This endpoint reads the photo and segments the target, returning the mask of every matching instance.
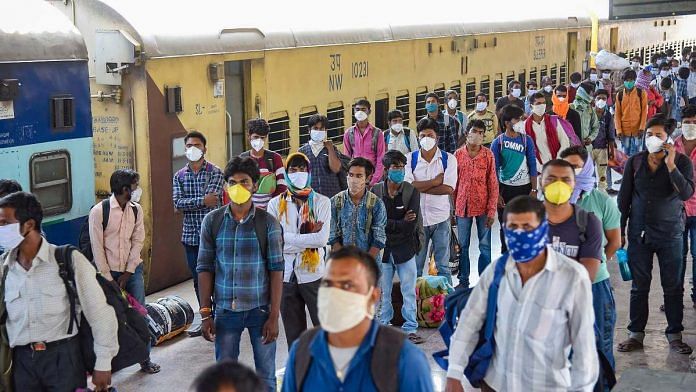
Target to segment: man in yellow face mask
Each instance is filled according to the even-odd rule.
[[[544,196],[544,203],[547,213],[549,224],[549,242],[557,252],[561,253],[581,263],[587,269],[590,279],[593,281],[599,268],[602,257],[603,230],[600,220],[594,215],[569,202],[575,185],[575,170],[567,161],[555,159],[544,164],[542,172],[542,184]]]
[[[226,191],[230,199],[230,203],[207,214],[202,223],[197,269],[199,282],[202,328],[204,339],[215,343],[216,360],[238,360],[241,336],[244,329],[248,329],[255,360],[256,373],[267,383],[270,390],[276,390],[275,362],[276,340],[279,330],[279,319],[284,265],[282,232],[278,221],[265,211],[254,207],[251,197],[257,186],[260,176],[258,164],[251,158],[236,157],[227,164],[223,175],[227,183]],[[214,316],[211,298],[214,294],[216,304]]]

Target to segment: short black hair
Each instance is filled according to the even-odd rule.
[[[396,109],[388,112],[387,117],[388,121],[390,121],[396,118],[402,118],[403,120],[403,112],[400,110]]]
[[[608,99],[609,95],[609,94],[607,90],[605,89],[597,89],[594,94],[595,97],[599,95],[603,95],[607,96]]]
[[[580,86],[578,86],[582,88],[590,95],[592,95],[594,92],[596,87],[595,83],[587,81],[586,82],[582,82]]]
[[[565,85],[561,84],[555,87],[554,91],[559,92],[567,92],[568,90],[568,89]]]
[[[208,367],[199,374],[193,382],[192,389],[196,392],[216,392],[220,391],[222,387],[229,386],[233,387],[235,391],[242,392],[263,392],[267,390],[265,384],[254,371],[238,362],[230,360],[226,360],[212,365]]]
[[[308,168],[309,166],[309,162],[307,157],[299,154],[295,154],[297,155],[293,155],[291,159],[287,162],[285,166],[286,168],[295,167],[300,167]]]
[[[673,56],[675,52],[674,51],[674,50],[670,48],[668,49],[664,52],[667,56]]]
[[[691,68],[696,68],[696,59],[694,59],[689,62],[691,63],[689,63]],[[696,52],[692,52],[695,53],[696,53]]]
[[[203,144],[205,147],[207,144],[207,140],[205,136],[200,132],[195,130],[191,131],[190,130],[184,138],[184,143],[186,144],[189,138],[196,138],[200,140]]]
[[[554,159],[550,160],[543,165],[542,170],[542,176],[548,167],[562,167],[569,168],[574,174],[574,167],[568,162],[562,159]]]
[[[367,269],[369,282],[367,282],[373,286],[377,286],[380,278],[380,270],[375,259],[370,254],[355,246],[349,245],[350,246],[345,246],[333,252],[329,256],[329,260],[353,259],[364,265]]]
[[[312,131],[311,130],[316,124],[321,123],[324,130],[327,126],[328,120],[326,116],[319,114],[314,114],[308,118],[307,125],[307,127],[308,131]]]
[[[0,199],[0,208],[13,208],[14,210],[15,217],[19,222],[21,226],[29,220],[35,220],[35,230],[40,232],[43,218],[43,213],[41,204],[36,196],[27,192],[14,192]]]
[[[635,70],[631,69],[627,69],[623,74],[623,79],[624,81],[630,79],[634,80],[637,78],[637,74]]]
[[[352,167],[363,167],[366,173],[366,177],[368,177],[373,174],[374,174],[375,168],[371,161],[363,157],[357,157],[350,160],[348,164],[348,171]]]
[[[470,121],[467,126],[467,131],[469,131],[473,128],[482,129],[485,133],[486,129],[486,126],[483,120],[477,119],[473,119],[475,120]]]
[[[560,154],[560,158],[564,159],[569,156],[576,155],[580,157],[585,164],[588,160],[589,156],[587,149],[583,146],[579,145],[575,145],[567,148],[563,150]]]
[[[237,173],[244,173],[250,176],[254,183],[258,182],[260,175],[260,170],[258,164],[254,158],[248,157],[240,157],[238,156],[231,159],[227,164],[224,171],[224,177],[225,181],[228,181],[230,177],[231,177]]]
[[[692,104],[688,104],[681,109],[681,117],[683,118],[687,118],[696,117],[696,105]]]
[[[537,199],[528,195],[520,195],[507,202],[503,212],[504,220],[506,220],[508,214],[518,214],[530,212],[535,213],[540,221],[544,221],[546,218],[546,214],[544,204]]]
[[[690,72],[689,68],[685,67],[680,67],[678,70],[678,76],[683,79],[687,79],[689,77],[690,73]]]
[[[371,110],[371,102],[366,99],[360,99],[355,102],[354,107],[360,105],[360,106],[364,106]]]
[[[140,179],[139,174],[133,170],[129,169],[118,169],[111,174],[110,180],[110,184],[111,192],[115,195],[121,195],[126,187],[130,189],[132,184]]]
[[[675,129],[677,124],[676,120],[671,118],[667,118],[664,114],[657,114],[649,119],[645,127],[646,130],[652,127],[657,126],[662,126],[667,134],[670,136]]]
[[[480,97],[484,97],[488,102],[488,97],[486,93],[482,92],[478,92],[475,98],[479,99],[477,98]]]
[[[517,84],[522,84],[517,80],[513,80],[508,83],[508,90],[510,91],[512,90],[514,85]]]
[[[456,99],[459,99],[459,94],[456,90],[452,89],[448,89],[445,93],[445,97],[449,96],[450,94],[454,94],[456,95]]]
[[[434,92],[430,92],[426,94],[425,99],[426,100],[431,97],[434,97],[437,101],[439,104],[440,100],[439,95]]]
[[[419,133],[426,129],[433,129],[435,133],[439,133],[439,125],[437,121],[429,117],[425,117],[418,121],[417,128],[417,132]]]
[[[388,150],[384,155],[382,161],[383,166],[386,170],[393,164],[401,163],[405,165],[407,161],[406,157],[403,153],[398,150]]]
[[[503,124],[514,119],[522,117],[525,113],[523,109],[515,105],[509,104],[501,108],[501,121]]]
[[[256,134],[260,136],[266,136],[270,131],[269,125],[265,119],[258,118],[248,120],[246,125],[247,129],[247,133],[250,135],[252,134]]]
[[[582,74],[579,72],[573,72],[570,76],[570,81],[574,83],[577,83],[581,81],[582,79]]]
[[[672,79],[668,77],[664,77],[660,82],[660,87],[663,89],[667,90],[671,88],[673,83],[672,84]]]
[[[0,179],[0,197],[6,196],[6,195],[17,192],[21,192],[22,188],[20,184],[15,180],[11,179]]]
[[[527,86],[533,85],[538,86],[538,84],[536,80],[535,79],[532,79],[528,80],[526,84],[527,84]]]
[[[536,93],[532,95],[532,102],[537,99],[543,99],[545,100],[546,98],[543,92],[536,92]]]

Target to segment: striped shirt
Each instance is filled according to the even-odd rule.
[[[328,152],[326,147],[320,150],[318,154],[314,154],[312,146],[308,143],[299,148],[299,152],[303,153],[310,161],[311,178],[312,182],[311,186],[313,190],[321,194],[330,198],[341,191],[341,188],[338,177],[339,173],[333,173],[329,166],[329,161]]]
[[[456,152],[459,133],[461,126],[458,120],[454,117],[447,114],[443,114],[441,111],[437,111],[437,120],[439,126],[438,133],[438,149],[451,153]]]
[[[216,233],[212,232],[212,214],[207,216],[202,225],[197,267],[197,273],[210,272],[215,274],[215,285],[214,294],[216,305],[223,309],[234,311],[246,311],[270,304],[270,272],[284,270],[283,247],[283,238],[279,223],[269,215],[267,222],[268,238],[268,261],[263,259],[254,225],[255,208],[251,208],[247,216],[239,222],[234,219],[227,207],[220,230]]]
[[[254,157],[249,150],[241,156],[251,156],[258,164],[261,176],[258,182],[258,189],[252,196],[252,200],[255,206],[265,210],[269,201],[274,197],[283,193],[287,190],[285,179],[285,168],[282,158],[278,153],[268,150],[264,150],[264,156],[261,158]]]
[[[494,333],[495,345],[493,357],[485,377],[485,382],[496,391],[592,391],[599,375],[599,365],[594,338],[594,318],[591,287],[587,272],[582,265],[571,259],[557,253],[548,245],[545,267],[523,285],[514,260],[508,259],[504,276],[500,283],[496,324]],[[483,327],[485,320],[488,291],[494,275],[495,263],[491,263],[483,273],[459,319],[459,323],[451,341],[447,377],[460,380],[479,339],[479,332]],[[569,360],[571,349],[573,353]]]
[[[221,196],[223,188],[223,174],[220,168],[204,160],[202,169],[196,172],[190,169],[190,163],[176,173],[173,178],[173,199],[174,205],[177,210],[182,211],[184,216],[182,236],[181,240],[184,244],[192,246],[198,246],[199,242],[199,235],[203,219],[208,212],[212,211],[215,207],[211,208],[205,207],[204,200],[205,195],[213,193]]]

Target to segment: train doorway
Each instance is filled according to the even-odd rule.
[[[228,160],[246,150],[245,145],[245,120],[244,115],[245,111],[244,70],[243,61],[229,61],[225,63],[225,75],[226,125]]]
[[[578,32],[572,32],[567,34],[567,59],[568,68],[567,75],[571,75],[573,73],[577,71],[577,50]]]

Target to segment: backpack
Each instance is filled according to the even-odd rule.
[[[78,242],[78,249],[88,260],[93,262],[94,259],[89,231],[89,217],[87,217],[83,223],[82,228],[81,226]],[[102,215],[102,231],[106,230],[108,224],[110,212],[110,198],[107,198],[101,201]],[[137,222],[138,212],[137,206],[133,205],[131,207]]]
[[[637,93],[638,93],[641,106],[643,105],[643,98],[642,93],[643,95],[643,90],[640,88],[636,86]],[[618,99],[622,104],[624,93],[624,89],[621,89],[618,93]]]
[[[417,150],[411,153],[411,168],[412,174],[415,173],[415,168],[416,170],[420,150]],[[443,167],[443,171],[447,171],[448,159],[448,154],[445,150],[440,150],[441,154],[442,163]]]
[[[268,237],[267,222],[269,219],[269,214],[264,210],[256,207],[254,217],[254,227],[261,254],[264,260],[268,261]],[[212,222],[211,221],[212,234],[217,235],[222,225],[224,218],[225,210],[228,206],[224,206],[207,213],[211,216]]]
[[[425,241],[424,227],[422,221],[422,213],[418,210],[417,212],[415,240],[416,242],[415,246],[416,253],[420,252]],[[402,193],[402,200],[404,207],[410,206],[410,201],[413,194],[414,187],[408,183],[404,183],[404,187]],[[385,184],[384,182],[380,182],[373,187],[371,191],[381,199],[384,199],[384,188]]]
[[[346,155],[336,151],[338,157],[341,162],[341,170],[337,173],[339,185],[341,190],[345,190],[348,189],[347,182],[348,168],[351,158]]]
[[[411,151],[410,138],[410,133],[411,129],[405,127],[404,126],[403,131],[405,138],[405,143],[407,147],[408,150]],[[385,142],[387,147],[390,141],[390,136],[391,132],[389,130],[385,130],[387,131],[384,131],[385,137]]]
[[[396,392],[399,388],[399,362],[402,347],[407,336],[399,330],[389,326],[377,325],[378,330],[370,362],[370,374],[378,392]],[[301,391],[313,359],[310,351],[310,347],[320,331],[320,327],[314,327],[301,335],[298,339],[295,356],[294,369],[296,384],[293,388],[297,391]]]
[[[135,309],[130,307],[126,299],[121,292],[113,283],[97,273],[95,277],[105,295],[107,304],[113,308],[116,316],[118,327],[118,338],[119,350],[116,356],[111,361],[111,371],[115,372],[119,370],[144,361],[149,358],[150,333],[145,318]],[[94,352],[94,340],[91,328],[83,313],[81,313],[79,322],[76,308],[78,300],[72,256],[73,251],[78,251],[73,245],[56,246],[55,257],[59,267],[59,274],[65,285],[70,305],[70,321],[67,333],[71,334],[76,322],[78,326],[78,333],[81,351],[85,367],[88,372],[93,372],[96,360],[96,356]]]
[[[580,207],[574,205],[574,211],[576,222],[577,227],[579,232],[579,236],[580,244],[581,246],[586,240],[586,232],[590,214],[595,215],[591,212],[587,211]]]
[[[372,147],[372,151],[377,152],[378,139],[382,132],[379,128],[373,126],[373,131],[371,147]],[[355,145],[355,132],[356,126],[354,125],[348,129],[349,143],[352,150]]]
[[[372,213],[374,207],[380,199],[375,194],[370,191],[366,191],[367,193],[366,207],[367,211],[367,217],[365,229],[366,234],[369,234],[371,227],[373,218]],[[336,221],[338,236],[342,236],[341,227],[341,212],[345,202],[345,198],[349,197],[347,192],[343,192],[345,193],[340,193],[335,196],[334,202],[336,210]]]

